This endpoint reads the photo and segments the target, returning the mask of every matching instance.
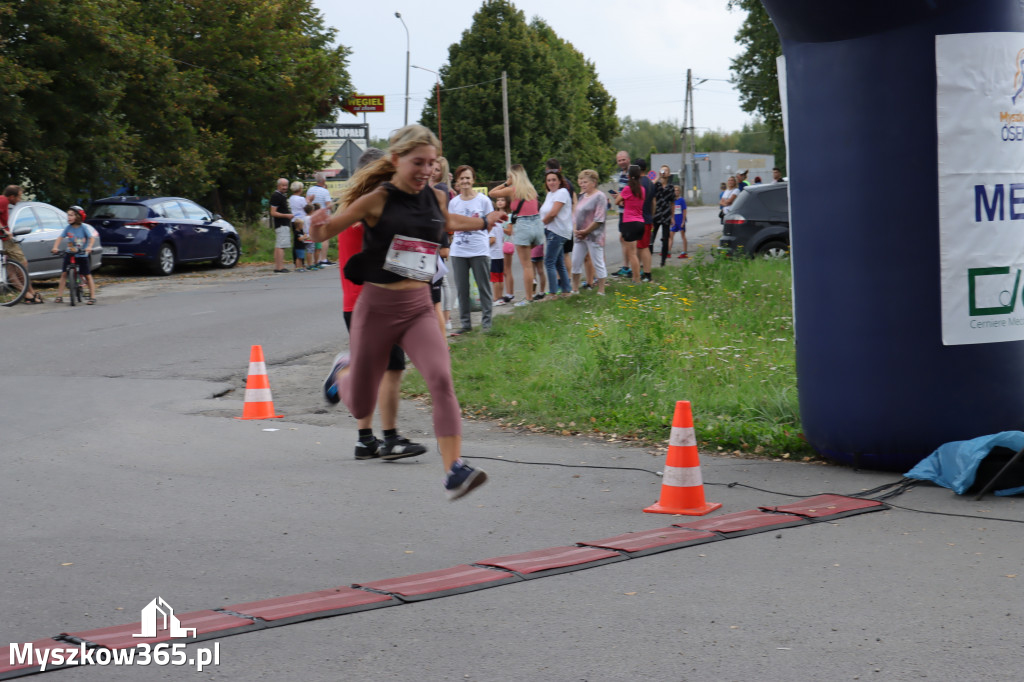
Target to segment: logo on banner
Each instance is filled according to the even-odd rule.
[[[1002,141],[1024,141],[1024,111],[1006,111],[1000,112],[1000,123],[1002,123],[1001,137]],[[1011,104],[1019,106],[1024,104],[1024,48],[1018,51],[1014,63],[1015,72],[1012,85]]]
[[[1018,299],[1018,294],[1021,290],[1022,269],[1016,268],[1014,273],[1008,265],[998,267],[970,268],[967,271],[968,279],[968,296],[969,316],[974,317],[983,317],[999,316],[994,319],[971,320],[970,325],[971,329],[994,329],[1012,327],[1024,327],[1024,316],[1015,315],[1018,302],[1024,305],[1024,296]]]
[[[1014,93],[1011,98],[1011,101],[1014,105],[1024,92],[1024,47],[1017,54],[1015,61],[1015,65],[1016,71],[1013,84],[1014,88]]]

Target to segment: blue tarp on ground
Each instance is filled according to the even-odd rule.
[[[904,475],[908,478],[932,481],[938,485],[949,488],[962,496],[974,483],[979,466],[995,447],[1002,447],[1015,452],[1024,448],[1024,432],[1016,431],[1006,431],[993,435],[985,436],[965,441],[950,442],[943,445]],[[1024,493],[1024,486],[994,491],[997,496],[1008,496]]]

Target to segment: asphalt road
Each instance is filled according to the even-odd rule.
[[[319,383],[333,353],[345,343],[336,270],[274,276],[261,267],[227,273],[195,269],[188,276],[106,286],[96,307],[26,306],[0,310],[0,337],[7,352],[0,417],[0,496],[4,518],[0,540],[0,642],[28,642],[59,634],[137,622],[141,608],[158,595],[182,613],[443,569],[490,558],[664,527],[688,518],[642,513],[660,494],[663,457],[618,443],[504,430],[488,423],[466,421],[464,453],[492,476],[488,485],[456,504],[447,503],[440,488],[441,467],[436,452],[397,463],[353,461],[354,420],[319,398]],[[180,667],[84,668],[46,673],[60,680],[751,680],[1018,680],[1024,657],[1022,501],[990,498],[978,503],[923,485],[892,501],[902,508],[727,540],[475,592],[220,639],[220,664],[199,673]],[[827,492],[855,494],[899,477],[820,464],[774,462],[701,453],[707,499],[724,505],[713,517]],[[238,421],[250,345],[262,344],[280,420]],[[400,421],[408,436],[431,442],[426,406],[403,402]]]

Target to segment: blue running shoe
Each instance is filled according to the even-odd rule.
[[[336,376],[339,371],[349,365],[350,357],[347,352],[341,352],[334,359],[331,370],[325,378],[323,384],[323,393],[326,401],[332,404],[336,404],[340,402],[340,398],[336,382]]]
[[[486,482],[487,476],[484,471],[470,467],[460,458],[454,463],[445,480],[444,485],[450,501],[459,499]]]

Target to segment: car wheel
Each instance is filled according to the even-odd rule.
[[[789,245],[780,240],[771,240],[762,245],[757,251],[756,256],[768,259],[784,259],[789,257],[790,253]]]
[[[223,268],[233,268],[238,262],[240,253],[238,244],[234,239],[226,238],[221,246],[220,255],[216,262],[217,266]]]
[[[162,276],[166,276],[172,274],[175,268],[176,260],[174,249],[170,244],[165,243],[160,246],[156,260],[150,266],[151,271],[155,274]]]

